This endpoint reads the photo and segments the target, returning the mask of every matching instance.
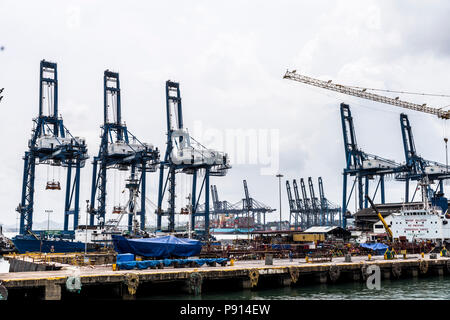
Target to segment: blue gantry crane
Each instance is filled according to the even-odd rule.
[[[301,228],[305,228],[306,224],[306,220],[307,218],[305,209],[303,201],[300,197],[297,183],[296,179],[293,179],[293,182],[294,194],[297,210],[297,217],[295,220],[296,222],[295,227],[296,231],[299,227]]]
[[[107,187],[107,172],[111,169],[126,172],[129,176],[125,186],[129,191],[131,197],[136,196],[136,190],[140,190],[140,211],[136,212],[135,201],[128,201],[128,208],[114,204],[112,213],[119,214],[128,214],[128,230],[132,231],[134,224],[137,229],[145,230],[146,172],[156,172],[156,167],[159,162],[159,150],[150,144],[142,142],[129,131],[122,119],[121,94],[119,77],[118,73],[107,70],[104,73],[104,103],[103,107],[104,115],[99,151],[93,162],[91,196],[89,208],[90,218],[90,225],[100,225],[105,224]],[[139,228],[137,221],[133,221],[135,214],[140,215]]]
[[[346,164],[343,174],[343,227],[345,228],[348,215],[347,207],[357,182],[358,209],[368,208],[368,201],[365,195],[369,195],[369,183],[376,175],[379,179],[374,194],[371,198],[374,199],[380,187],[380,199],[383,205],[385,202],[385,177],[392,174],[397,179],[401,179],[402,175],[408,172],[409,168],[405,165],[399,164],[392,160],[385,159],[374,155],[369,154],[359,149],[357,144],[353,121],[349,105],[341,103],[340,107],[341,113],[341,120],[344,138],[344,144]],[[354,176],[355,179],[351,190],[347,198],[347,182],[348,176]]]
[[[212,219],[217,220],[218,220],[218,211],[220,210],[221,204],[217,191],[216,185],[212,185],[210,186],[211,190],[211,195],[213,206],[213,212]]]
[[[295,200],[293,199],[290,185],[289,180],[286,180],[286,186],[288,199],[289,209],[290,209],[289,222],[290,225],[294,224],[294,227],[296,231],[298,227],[298,225],[299,209]]]
[[[310,194],[311,207],[313,224],[316,225],[324,225],[324,220],[321,214],[321,209],[319,199],[316,197],[313,184],[312,179],[311,177],[308,177],[308,183]]]
[[[440,194],[444,194],[443,185],[443,181],[450,178],[447,166],[443,164],[434,161],[426,160],[420,156],[418,154],[415,147],[411,125],[407,115],[403,113],[400,116],[400,120],[402,135],[406,165],[410,171],[403,175],[401,180],[405,180],[405,202],[410,202],[409,191],[409,187],[410,181],[421,181],[426,176],[432,181],[437,180]],[[435,193],[428,185],[428,195],[430,199],[434,197]],[[413,197],[414,199],[415,192],[414,193]]]
[[[228,202],[227,200],[220,200],[219,197],[217,190],[217,186],[215,185],[211,185],[211,189],[213,204],[213,209],[214,215],[217,219],[217,215],[222,214],[234,215],[243,213],[242,212],[242,206]],[[240,203],[239,201],[238,204]]]
[[[231,203],[226,200],[220,200],[218,194],[216,185],[211,185],[211,191],[212,205],[213,203],[212,209],[210,212],[211,219],[210,224],[213,228],[221,227],[221,216],[225,216],[228,221],[231,217],[233,219],[229,221],[234,221],[240,215],[246,214],[242,208],[242,203],[240,201],[234,204]],[[196,210],[197,214],[201,214],[205,212],[205,203],[203,203],[198,205]],[[233,222],[233,227],[235,224]]]
[[[325,196],[322,178],[318,177],[319,194],[321,213],[322,218],[323,216],[324,221],[323,225],[330,226],[334,225],[341,226],[342,220],[342,212],[340,207],[330,202]]]
[[[304,224],[306,228],[307,228],[313,225],[312,209],[311,200],[312,199],[309,199],[307,195],[306,186],[303,178],[300,179],[300,184],[303,202],[304,215],[305,219]]]
[[[235,220],[241,218],[247,218],[246,223],[240,227],[246,228],[248,227],[252,228],[256,228],[264,231],[266,227],[266,214],[276,210],[250,196],[248,189],[247,181],[243,179],[244,193],[244,198],[233,204],[225,200],[220,201],[218,195],[216,185],[211,186],[211,190],[213,203],[213,209],[210,213],[214,218],[216,222],[220,220],[220,215],[232,216]],[[197,212],[203,213],[205,209],[205,204],[203,203],[198,206]],[[213,224],[218,225],[218,222]]]
[[[244,193],[245,197],[242,201],[242,209],[245,214],[246,211],[248,217],[252,216],[252,221],[256,221],[256,225],[260,227],[264,230],[266,229],[266,214],[272,212],[276,210],[255,199],[251,197],[248,190],[247,181],[243,179]],[[254,219],[256,214],[256,220]]]
[[[198,230],[198,233],[209,233],[210,203],[210,176],[224,176],[230,167],[229,162],[228,155],[225,153],[206,148],[189,135],[188,129],[184,128],[181,97],[179,83],[168,80],[166,83],[166,103],[167,125],[167,145],[164,159],[160,164],[160,171],[157,214],[157,230],[162,231],[162,216],[168,216],[168,226],[167,231],[172,232],[175,230],[176,198],[175,192],[176,182],[176,174],[181,173],[192,175],[191,212],[191,225],[195,228],[197,217],[204,217],[204,230]],[[204,192],[205,206],[203,211],[199,211],[199,200]],[[168,206],[167,210],[163,210],[162,203],[167,190],[168,194]],[[197,194],[197,179],[200,173],[204,173],[201,186]],[[168,172],[165,180],[164,178],[164,172],[166,168]]]
[[[39,98],[39,113],[37,118],[33,119],[34,125],[32,131],[31,138],[28,142],[28,149],[25,153],[21,201],[16,210],[20,215],[20,223],[19,232],[22,236],[32,231],[35,184],[35,171],[37,165],[45,165],[54,167],[63,167],[67,168],[66,188],[64,212],[64,231],[69,231],[69,218],[73,215],[73,229],[78,228],[79,213],[80,169],[85,166],[85,161],[88,157],[86,144],[84,138],[74,137],[64,125],[62,118],[58,116],[58,87],[57,64],[43,60],[40,63]],[[60,181],[47,181],[46,190],[61,190]],[[76,170],[72,179],[72,169]]]
[[[297,183],[295,179],[293,181],[295,200],[293,199],[289,181],[286,181],[287,192],[291,216],[290,223],[292,227],[291,221],[293,216],[293,226],[296,231],[299,228],[304,230],[312,226],[326,226],[341,225],[341,208],[333,204],[325,197],[322,178],[318,177],[319,195],[317,199],[314,189],[312,178],[308,176],[308,185],[310,193],[310,197],[308,197],[305,183],[303,178],[300,179],[303,199],[300,198]]]

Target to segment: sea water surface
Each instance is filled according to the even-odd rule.
[[[274,289],[249,290],[233,292],[216,292],[204,293],[198,296],[194,296],[185,294],[173,295],[154,295],[140,298],[142,299],[167,299],[220,300],[284,300],[446,300],[450,299],[450,277],[435,277],[403,279],[395,280],[382,280],[380,290],[372,289],[368,289],[365,283],[323,284],[293,287],[286,287]]]

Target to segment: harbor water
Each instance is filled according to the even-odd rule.
[[[450,299],[450,277],[437,277],[416,278],[393,280],[382,280],[380,290],[372,289],[368,289],[365,283],[352,283],[332,284],[310,285],[302,287],[287,287],[274,289],[250,290],[234,292],[214,292],[204,293],[198,296],[186,295],[188,294],[156,296],[155,295],[137,298],[140,299],[178,299],[201,300],[431,300],[446,300]]]

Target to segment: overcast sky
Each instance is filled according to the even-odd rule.
[[[0,223],[14,224],[18,215],[14,210],[20,201],[23,170],[23,156],[32,127],[32,119],[38,115],[39,61],[43,59],[58,63],[59,83],[59,109],[65,124],[74,135],[86,138],[91,159],[97,153],[103,108],[103,70],[108,69],[120,72],[123,116],[130,130],[143,141],[155,144],[164,154],[166,125],[164,84],[168,79],[180,82],[185,125],[193,136],[209,147],[220,149],[233,155],[234,150],[226,150],[227,142],[210,136],[215,132],[221,135],[238,130],[255,129],[260,140],[264,133],[272,133],[280,171],[288,180],[322,176],[327,198],[340,206],[342,195],[342,170],[345,163],[339,104],[345,102],[351,105],[359,145],[364,151],[400,162],[404,161],[399,120],[399,114],[406,110],[346,96],[282,79],[287,68],[318,78],[356,86],[431,93],[448,93],[448,72],[450,68],[449,1],[439,1],[221,1],[1,1],[0,5],[0,69],[0,87],[5,87],[1,109],[2,165],[0,169],[2,209]],[[264,203],[278,209],[278,183],[273,174],[267,174],[267,164],[259,157],[256,161],[235,163],[226,177],[211,179],[218,188],[220,200],[239,201],[243,196],[242,180],[247,179],[251,196]],[[445,163],[444,134],[446,125],[435,116],[407,111],[413,128],[417,151],[425,158]],[[45,191],[46,167],[40,166],[37,173],[35,203],[35,221],[47,220],[45,209],[54,210],[53,220],[62,221],[64,192]],[[85,200],[90,198],[92,166],[90,160],[82,171],[81,204],[83,222]],[[438,107],[450,105],[450,99],[402,95],[401,99]],[[401,201],[403,185],[390,181],[387,185],[387,201]],[[150,186],[147,197],[157,202],[157,173],[147,176]],[[289,218],[284,180],[282,186],[283,218]],[[186,191],[180,191],[179,201],[183,201]],[[267,220],[279,219],[276,211]],[[190,181],[183,179],[178,188]]]

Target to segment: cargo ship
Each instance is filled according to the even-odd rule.
[[[422,193],[422,202],[416,203],[404,203],[399,211],[392,213],[384,218],[388,226],[391,230],[394,238],[407,240],[408,242],[421,241],[431,241],[435,243],[439,243],[450,242],[450,215],[448,211],[448,200],[441,194],[435,195],[430,201],[427,195],[427,183],[421,183]],[[373,224],[373,233],[380,234],[384,233],[384,227],[381,221]]]

